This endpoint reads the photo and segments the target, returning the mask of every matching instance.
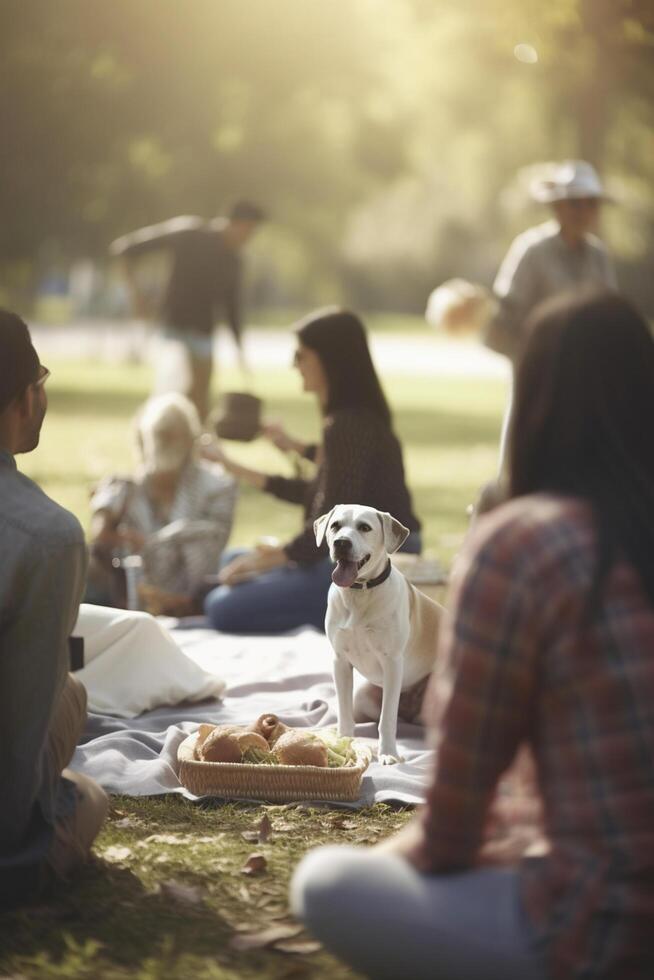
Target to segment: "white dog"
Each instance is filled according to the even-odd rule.
[[[383,765],[401,761],[395,744],[400,694],[430,675],[434,664],[441,607],[416,589],[391,563],[389,556],[399,548],[409,534],[408,529],[389,514],[361,505],[338,505],[314,522],[314,531],[318,545],[326,538],[332,560],[336,563],[329,592],[325,628],[335,654],[334,675],[337,697],[339,734],[352,735],[354,730],[353,667],[374,685],[382,689],[381,712],[379,720],[379,760]]]

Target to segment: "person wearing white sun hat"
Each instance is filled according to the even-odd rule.
[[[498,304],[484,331],[484,343],[493,350],[510,358],[514,364],[524,340],[523,327],[529,313],[542,301],[563,292],[594,284],[617,290],[617,281],[612,261],[605,247],[595,233],[602,203],[610,200],[594,167],[584,160],[568,160],[549,167],[543,174],[531,182],[530,193],[534,200],[552,207],[553,218],[520,234],[512,243],[499,269],[493,288]],[[512,395],[510,395],[504,419],[500,447],[500,475],[503,471],[512,407]]]

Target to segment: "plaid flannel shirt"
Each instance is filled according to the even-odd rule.
[[[441,631],[439,663],[425,701],[425,718],[434,730],[437,748],[435,774],[423,813],[424,855],[433,873],[461,869],[481,863],[499,779],[525,745],[534,756],[548,848],[540,857],[523,857],[519,865],[522,899],[535,949],[543,954],[551,977],[644,980],[654,976],[654,611],[631,564],[618,560],[609,573],[599,614],[588,628],[581,628],[582,615],[597,556],[592,511],[583,501],[542,494],[514,500],[481,520],[456,564],[449,610]]]

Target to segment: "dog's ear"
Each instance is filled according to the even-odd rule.
[[[377,512],[382,526],[384,545],[385,549],[388,554],[393,554],[404,542],[410,534],[409,529],[387,512]]]
[[[313,528],[317,546],[319,547],[323,542],[328,525],[333,513],[336,508],[334,507],[327,513],[320,516],[314,521]]]

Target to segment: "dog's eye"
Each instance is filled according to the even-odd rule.
[[[372,530],[371,526],[365,522],[361,522],[357,524],[357,529],[362,532],[368,532]]]
[[[336,531],[340,529],[341,525],[342,524],[338,521],[333,521],[330,527],[331,530]]]

